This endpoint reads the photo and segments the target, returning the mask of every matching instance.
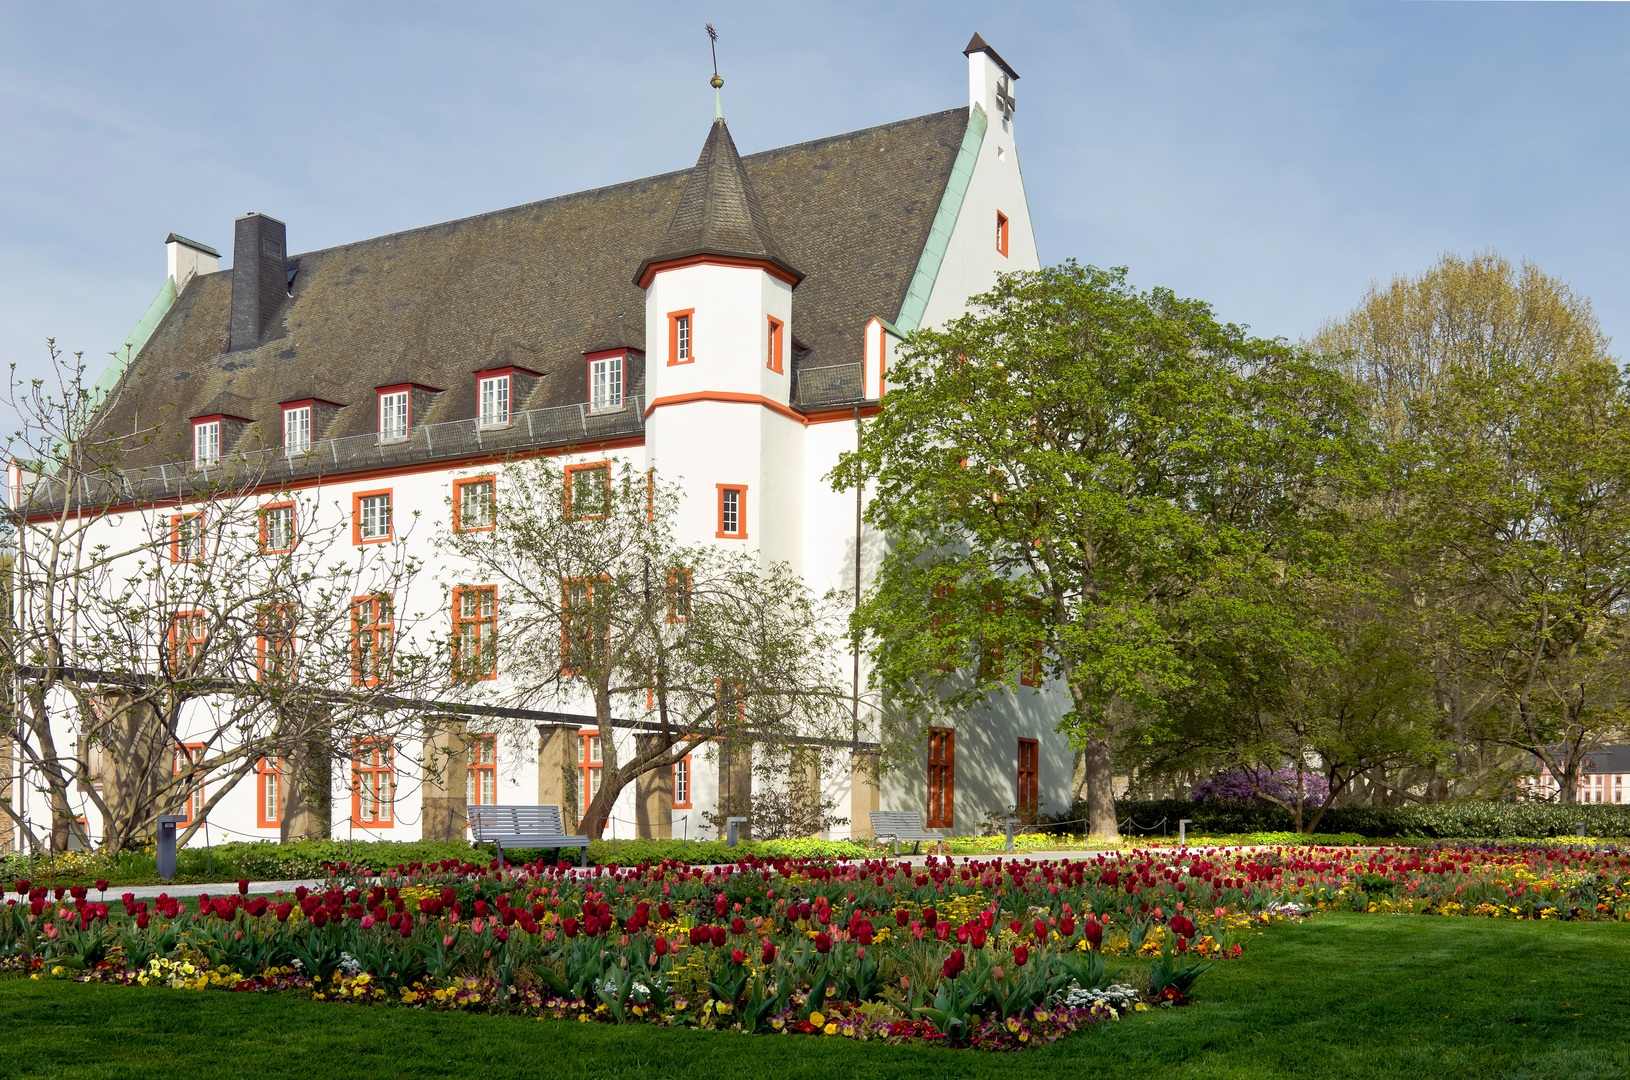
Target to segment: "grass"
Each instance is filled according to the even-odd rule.
[[[0,1061],[0,1077],[143,1078],[158,1074],[264,1078],[346,1076],[532,1078],[544,1071],[557,1078],[685,1077],[780,1078],[1057,1077],[1378,1078],[1493,1077],[1601,1080],[1630,1076],[1630,994],[1623,977],[1630,960],[1630,927],[1607,923],[1493,922],[1479,919],[1342,915],[1279,926],[1250,941],[1245,960],[1219,964],[1197,984],[1198,1003],[1187,1009],[1151,1011],[1018,1056],[853,1043],[835,1038],[783,1037],[595,1025],[317,1003],[292,997],[119,988],[17,979],[0,980],[0,1024],[17,1035]]]

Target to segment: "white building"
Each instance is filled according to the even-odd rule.
[[[449,528],[460,482],[480,480],[503,454],[574,452],[573,463],[627,461],[685,481],[681,539],[745,547],[790,564],[818,591],[853,588],[857,543],[871,572],[880,543],[855,534],[854,498],[822,480],[884,397],[891,353],[912,330],[949,322],[1001,272],[1039,268],[1016,142],[1013,71],[977,34],[968,46],[969,102],[943,112],[740,158],[724,119],[714,120],[694,168],[318,251],[289,255],[284,223],[257,213],[236,220],[229,271],[204,244],[169,237],[170,278],[133,337],[137,359],[103,378],[100,426],[136,431],[141,407],[165,401],[177,440],[132,447],[128,466],[178,476],[218,455],[261,454],[269,461],[265,503],[319,487],[325,512],[350,515],[357,555],[419,516],[403,543],[432,562],[431,532]],[[920,766],[886,775],[880,791],[843,774],[823,781],[852,823],[832,834],[865,833],[869,808],[922,810],[929,825],[969,834],[986,815],[1038,797],[1046,809],[1068,806],[1072,753],[1054,726],[1067,707],[1060,692],[1009,695],[949,732],[926,733]],[[401,783],[382,807],[351,786],[381,779],[375,761],[334,769],[332,835],[415,840],[428,817],[419,788]],[[614,811],[613,831],[697,836],[718,788],[714,763],[696,758],[685,775],[662,779],[668,819],[655,822],[631,785]],[[467,789],[479,802],[553,802],[537,746],[497,744],[471,758]],[[217,838],[280,836],[278,782],[263,775],[225,795],[209,815]],[[554,727],[577,745],[584,789],[593,785],[595,730]],[[29,813],[43,821],[46,809],[35,792]],[[398,761],[418,748],[395,746]]]

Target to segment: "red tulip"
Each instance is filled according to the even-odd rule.
[[[761,960],[763,965],[767,966],[771,964],[775,961],[777,954],[776,946],[767,939],[763,943],[763,950]]]
[[[247,895],[250,883],[249,879],[238,879],[237,886],[239,895]],[[105,887],[99,882],[98,887],[100,888]]]
[[[745,955],[742,949],[738,948],[733,948],[731,954],[732,962],[739,965],[745,962]]]
[[[1029,952],[1026,946],[1022,944],[1015,946],[1013,955],[1016,965],[1022,967],[1028,962],[1029,956]]]
[[[818,953],[825,954],[831,950],[832,946],[832,939],[825,933],[818,933],[815,939],[815,946]]]

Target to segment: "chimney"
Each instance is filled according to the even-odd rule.
[[[254,211],[235,220],[230,338],[229,352],[255,348],[260,344],[265,327],[287,295],[286,225],[282,222]]]
[[[174,283],[178,296],[195,275],[215,272],[218,268],[219,252],[213,248],[171,232],[165,240],[169,277]]]

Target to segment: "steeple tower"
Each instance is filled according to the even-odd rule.
[[[634,282],[646,289],[655,273],[703,255],[763,264],[766,271],[794,286],[803,278],[773,239],[766,215],[754,191],[724,118],[716,118],[689,178],[667,232],[651,256],[642,263]]]

